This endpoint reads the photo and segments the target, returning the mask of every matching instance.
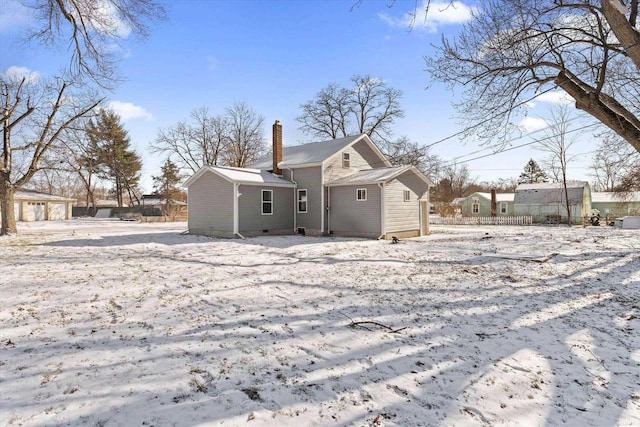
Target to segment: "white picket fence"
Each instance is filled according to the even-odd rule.
[[[430,216],[429,222],[434,225],[532,225],[533,216],[507,216],[485,217],[465,217],[461,216],[455,217],[450,217]]]

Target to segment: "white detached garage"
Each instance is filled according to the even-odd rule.
[[[14,212],[16,221],[43,221],[48,220],[53,221],[68,220],[72,219],[72,206],[76,199],[67,198],[29,190],[16,190],[14,197]]]

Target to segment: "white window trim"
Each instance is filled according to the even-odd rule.
[[[474,214],[479,213],[480,209],[479,209],[480,207],[479,202],[475,201],[474,201],[472,205],[472,213]],[[476,208],[477,206],[477,210]]]
[[[261,192],[261,214],[264,215],[273,215],[274,210],[273,195],[273,190],[268,190],[262,189]],[[270,204],[271,206],[270,213],[265,213],[264,210],[265,204]],[[264,196],[265,193],[270,193],[270,199],[269,201],[265,201]]]
[[[308,213],[308,193],[307,189],[298,189],[297,192],[297,213]],[[300,197],[302,191],[305,195],[304,203],[305,201],[305,210],[300,210],[300,202],[302,201]]]
[[[500,202],[500,213],[506,214],[507,212],[508,214],[508,210],[507,203],[505,202]]]
[[[360,188],[356,189],[356,200],[359,201],[366,201],[367,199],[367,189],[365,188]],[[361,193],[361,191],[364,196],[363,198],[360,197]]]
[[[350,153],[344,152],[342,154],[342,167],[345,168],[350,168]]]
[[[411,194],[410,190],[403,190],[403,199],[406,203],[407,202],[411,201]]]

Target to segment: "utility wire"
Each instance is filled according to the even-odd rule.
[[[470,159],[465,160],[460,162],[454,162],[449,165],[455,164],[465,163],[484,158],[510,151],[520,148],[538,143],[542,141],[548,140],[554,138],[558,136],[558,134],[553,134],[545,138],[534,140],[530,142],[515,146],[502,150],[492,153],[487,154]],[[568,134],[576,132],[581,131],[588,128],[597,126],[599,123],[594,123],[581,128],[574,129],[564,132],[564,134]]]
[[[502,146],[503,147],[508,144],[512,142],[526,137],[530,137],[535,134],[545,131],[549,129],[548,127],[544,128],[538,129],[521,135],[510,140],[503,143],[499,143],[488,147],[482,148],[473,152],[465,154],[460,156],[454,157],[452,161],[455,162],[459,159],[466,157],[491,149]],[[579,119],[575,117],[567,120],[567,125],[574,121]],[[498,150],[493,152],[493,154],[498,154],[504,150]],[[557,136],[556,134],[552,136]]]
[[[534,100],[538,97],[551,91],[556,89],[556,87],[552,87],[545,90],[526,100],[524,100],[508,109],[498,113],[494,113],[493,115],[489,116],[488,120],[499,116],[507,113],[507,112],[525,104],[530,101]],[[473,129],[478,127],[484,123],[479,122],[464,129],[456,133],[424,146],[428,148],[441,143],[448,140],[465,133]]]

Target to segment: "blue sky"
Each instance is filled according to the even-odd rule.
[[[120,114],[134,146],[144,161],[142,188],[148,193],[152,188],[151,175],[157,175],[164,158],[149,151],[148,144],[155,139],[158,130],[187,119],[192,110],[204,106],[213,114],[221,113],[235,102],[244,101],[265,118],[265,138],[270,142],[272,122],[279,119],[283,126],[284,145],[294,145],[312,140],[300,132],[295,118],[300,114],[300,104],[310,100],[323,88],[333,82],[346,86],[351,76],[368,74],[384,80],[390,86],[403,91],[402,105],[407,115],[393,126],[395,136],[407,136],[418,143],[428,145],[459,132],[464,126],[457,121],[451,103],[457,95],[438,84],[431,84],[424,68],[424,57],[432,52],[431,44],[438,43],[441,34],[455,35],[466,18],[472,2],[455,2],[456,7],[445,8],[434,1],[428,19],[418,18],[410,31],[405,14],[413,9],[414,2],[399,0],[389,9],[390,0],[366,0],[354,8],[355,0],[269,0],[263,1],[182,0],[166,2],[169,20],[152,25],[149,40],[126,42],[119,71],[127,79],[108,95],[112,108]],[[10,68],[52,75],[68,57],[64,46],[58,51],[46,50],[36,44],[25,49],[17,41],[31,20],[14,0],[0,0],[0,73]],[[529,159],[543,160],[546,154],[529,146],[467,162],[472,175],[482,182],[518,176]],[[463,161],[493,153],[472,141],[460,142],[456,137],[431,147],[432,152],[447,161]],[[529,129],[538,129],[549,106],[559,98],[556,94],[537,101],[523,123]],[[584,154],[570,166],[570,179],[584,179],[589,158]],[[574,154],[593,150],[588,144],[577,143]],[[517,146],[530,141],[526,139],[512,142]]]

